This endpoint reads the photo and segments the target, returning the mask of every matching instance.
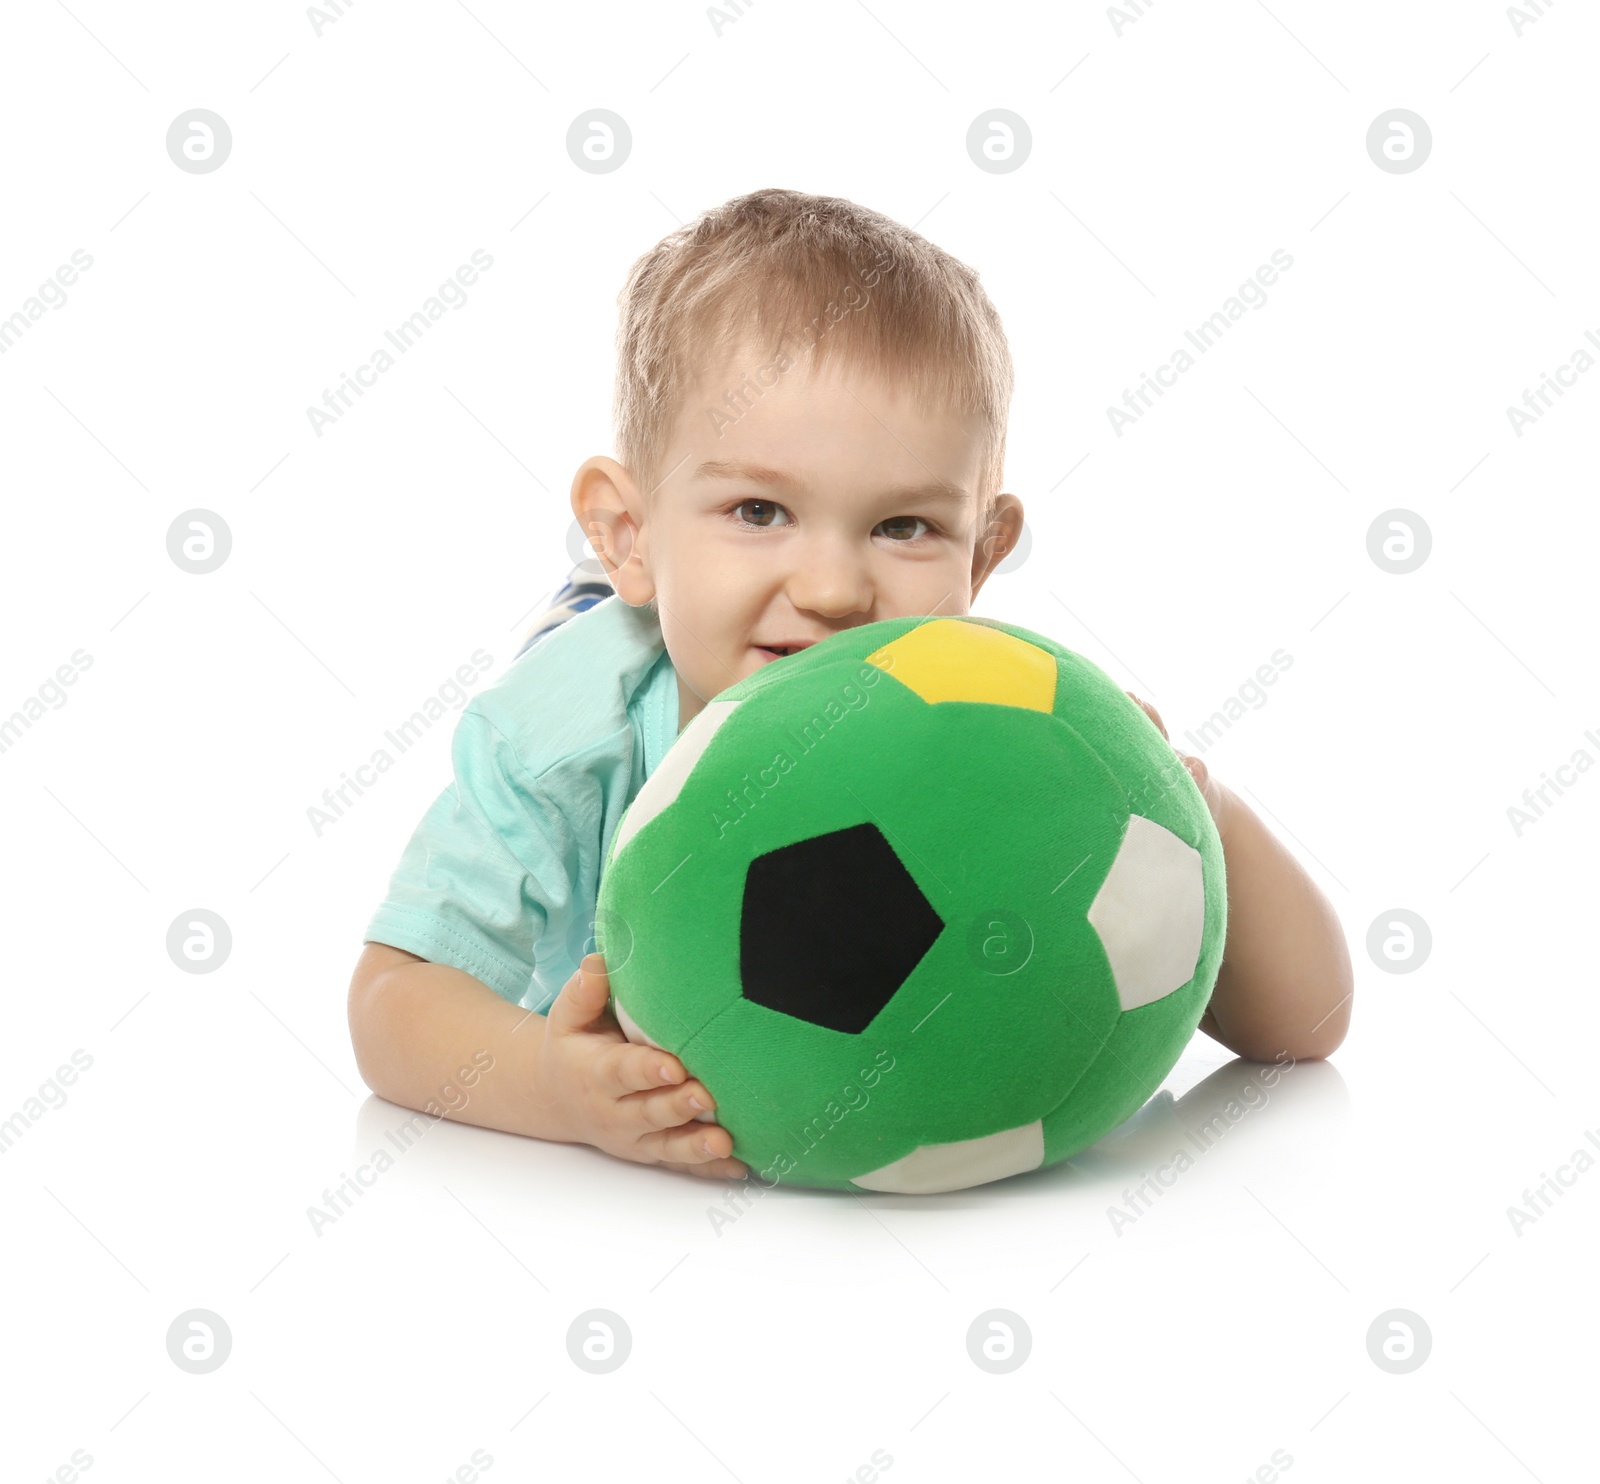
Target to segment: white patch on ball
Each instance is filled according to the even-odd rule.
[[[1133,814],[1106,879],[1087,914],[1107,953],[1124,1012],[1156,1001],[1188,984],[1195,974],[1202,947],[1205,923],[1205,900],[1202,856],[1165,827]]]
[[[647,1045],[653,1048],[665,1050],[666,1048],[649,1036],[633,1019],[613,996],[611,1006],[626,1039],[631,1043]]]
[[[933,1194],[966,1188],[1039,1168],[1045,1156],[1042,1120],[1027,1125],[968,1140],[921,1146],[900,1159],[871,1172],[850,1178],[856,1187],[894,1193]]]
[[[646,780],[624,814],[616,832],[611,853],[613,860],[643,826],[673,803],[716,732],[738,706],[738,701],[713,701],[705,705],[682,731],[656,769]]]
[[[660,1043],[651,1038],[627,1013],[613,995],[610,1005],[626,1038],[630,1043],[647,1045],[656,1049],[667,1050]],[[715,1122],[716,1109],[709,1109],[693,1116],[695,1121]]]

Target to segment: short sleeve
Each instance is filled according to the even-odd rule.
[[[364,932],[364,941],[378,941],[466,971],[512,1003],[524,1004],[533,981],[537,943],[566,920],[571,905],[576,843],[560,810],[525,771],[511,743],[486,716],[471,705],[462,713],[452,740],[453,780],[431,805],[406,846],[384,898]]]

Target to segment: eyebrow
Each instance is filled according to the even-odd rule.
[[[803,482],[790,475],[758,464],[711,460],[698,465],[693,477],[741,481],[792,490],[803,489]],[[884,500],[931,500],[965,504],[969,497],[965,490],[939,483],[902,487],[884,492]]]

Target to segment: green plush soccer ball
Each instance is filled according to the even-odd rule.
[[[950,1191],[1053,1164],[1085,1148],[1140,1107],[1174,1066],[1208,1002],[1224,948],[1226,899],[1222,846],[1198,787],[1150,718],[1097,666],[1041,635],[993,619],[910,617],[863,625],[768,664],[705,704],[642,787],[617,828],[603,867],[596,926],[619,1022],[630,1040],[670,1050],[712,1093],[737,1155],[763,1183],[914,1193]]]

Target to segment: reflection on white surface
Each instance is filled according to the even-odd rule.
[[[1292,1162],[1288,1148],[1295,1145],[1303,1162],[1337,1142],[1350,1113],[1349,1093],[1336,1067],[1327,1060],[1278,1065],[1230,1058],[1206,1038],[1200,1037],[1148,1102],[1124,1123],[1066,1162],[963,1191],[901,1197],[877,1192],[871,1197],[931,1207],[983,1208],[984,1204],[1047,1194],[1051,1200],[1103,1199],[1105,1188],[1144,1183],[1144,1194],[1129,1201],[1129,1213],[1143,1213],[1183,1176],[1203,1180],[1202,1166],[1232,1170],[1253,1158],[1269,1166]],[[701,1193],[714,1183],[613,1158],[587,1146],[558,1145],[425,1116],[370,1095],[359,1105],[351,1154],[353,1176],[363,1167],[390,1166],[371,1179],[430,1188],[469,1186],[509,1201],[527,1189],[531,1171],[544,1167],[543,1180],[568,1178],[576,1170],[584,1189],[593,1181],[609,1186],[621,1179],[614,1195],[625,1205],[657,1198],[663,1181]],[[760,1194],[800,1200],[849,1201],[851,1194],[780,1185]],[[719,1182],[736,1189],[744,1182]]]
[[[1210,1070],[1205,1062],[1181,1063],[1161,1089],[1132,1117],[1066,1163],[1090,1181],[1116,1181],[1142,1177],[1154,1170],[1183,1165],[1182,1173],[1224,1149],[1235,1156],[1265,1158],[1292,1142],[1309,1152],[1337,1139],[1350,1114],[1350,1094],[1335,1065],[1325,1060],[1278,1065],[1236,1058]],[[1186,1074],[1202,1074],[1185,1088]]]

